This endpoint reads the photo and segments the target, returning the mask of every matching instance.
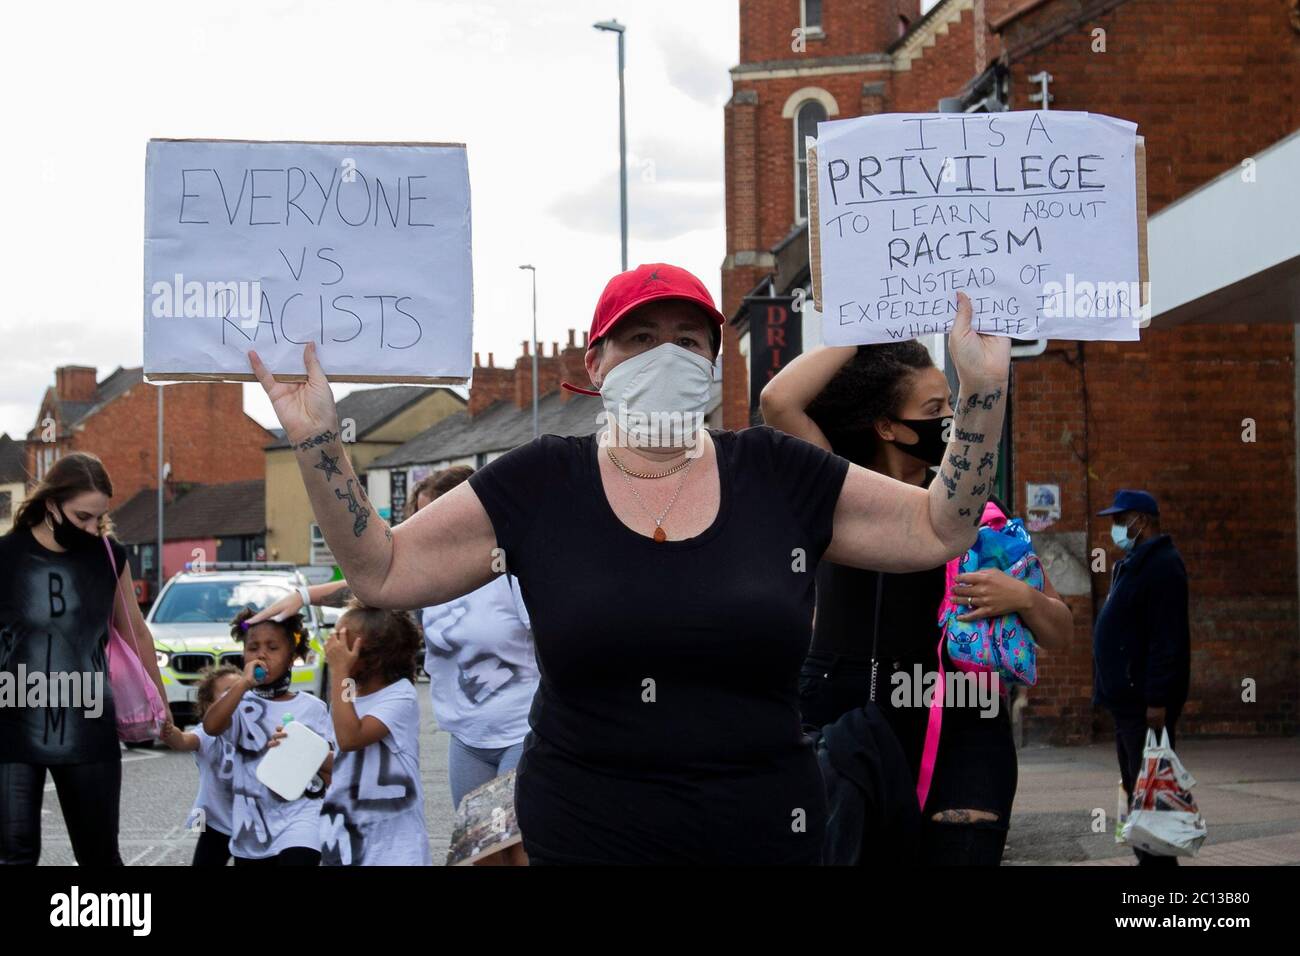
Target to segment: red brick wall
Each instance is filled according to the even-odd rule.
[[[173,481],[212,484],[264,478],[263,448],[274,438],[243,411],[242,386],[229,383],[188,383],[165,385],[164,446]],[[65,450],[92,452],[103,460],[114,486],[114,504],[119,507],[142,488],[156,487],[157,463],[157,387],[139,383],[86,419]]]
[[[1253,316],[1223,315],[1223,324],[1143,331],[1141,343],[1051,343],[1046,355],[1016,363],[1013,375],[1013,495],[1019,505],[1028,481],[1060,484],[1063,516],[1051,531],[1085,532],[1088,551],[1104,548],[1107,564],[1116,557],[1107,520],[1093,517],[1118,487],[1146,487],[1161,500],[1166,523],[1187,564],[1191,587],[1193,682],[1184,725],[1191,732],[1295,733],[1300,695],[1296,545],[1295,348],[1292,326],[1244,323]],[[1032,8],[1017,0],[980,1],[906,69],[735,83],[754,104],[726,108],[728,251],[765,250],[786,234],[793,218],[791,121],[779,115],[786,96],[803,85],[832,91],[845,117],[873,108],[899,112],[935,110],[939,98],[956,95],[984,64],[1006,51],[1013,109],[1030,109],[1028,75],[1046,69],[1054,77],[1052,108],[1088,110],[1133,119],[1146,139],[1150,214],[1300,127],[1300,37],[1289,26],[1283,0],[1127,0],[1052,0]],[[1026,714],[1032,734],[1065,743],[1090,739],[1105,723],[1090,707],[1092,613],[1105,600],[1108,574],[1094,574],[1091,594],[1068,599],[1077,624],[1069,649],[1047,655]],[[747,1],[741,5],[741,61],[788,58],[789,20],[797,24],[798,3]],[[728,427],[737,427],[747,404],[745,372],[738,353],[727,353]],[[723,309],[733,311],[766,269],[723,269]],[[826,6],[866,23],[879,5],[862,2]],[[1241,703],[1241,681],[1258,681],[1258,704]],[[976,13],[1001,30],[976,41]],[[1243,418],[1257,421],[1257,442],[1241,442]],[[864,99],[861,84],[884,81],[881,98]],[[1106,52],[1094,53],[1092,30],[1105,29]],[[879,52],[882,44],[838,52]],[[1016,8],[1030,11],[1008,22],[1004,18]],[[809,43],[809,57],[830,51]]]
[[[493,353],[488,352],[488,366],[481,366],[478,353],[475,354],[475,365],[472,375],[469,399],[467,410],[471,416],[476,415],[495,402],[504,400],[513,401],[515,396],[514,371],[513,367],[496,367]]]
[[[849,3],[829,0],[822,4],[824,39],[806,39],[806,53],[811,56],[840,56],[882,51],[899,36],[899,13],[914,21],[919,17],[920,0],[874,0],[870,2]],[[787,59],[800,55],[790,50],[793,40],[792,31],[801,25],[801,0],[740,0],[740,63]]]

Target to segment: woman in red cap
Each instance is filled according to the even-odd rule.
[[[1007,385],[1010,341],[973,332],[969,299],[961,295],[949,345],[962,384],[953,428],[964,454],[949,457],[929,490],[904,484],[763,425],[734,432],[703,428],[724,319],[699,279],[678,267],[653,263],[613,277],[597,305],[584,362],[603,407],[603,429],[587,437],[542,436],[496,459],[394,530],[376,518],[348,460],[328,382],[310,343],[305,351],[306,383],[277,383],[253,352],[249,358],[297,454],[317,522],[359,600],[381,608],[413,608],[443,603],[480,587],[507,568],[517,577],[532,621],[541,676],[517,779],[516,810],[531,863],[819,863],[825,822],[825,796],[815,756],[801,732],[797,678],[809,638],[817,563],[823,558],[854,567],[901,572],[933,567],[967,550],[989,491],[970,465],[997,451]]]

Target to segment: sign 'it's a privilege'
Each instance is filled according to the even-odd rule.
[[[1139,261],[1139,196],[1136,125],[1131,122],[1084,112],[1031,111],[984,114],[885,114],[819,124],[816,142],[810,141],[810,250],[827,343],[839,345],[900,341],[950,330],[959,290],[971,297],[976,331],[1020,338],[1135,340],[1144,321]]]

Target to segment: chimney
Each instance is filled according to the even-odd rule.
[[[74,366],[64,366],[56,369],[56,394],[60,401],[83,402],[93,402],[97,396],[96,367]]]
[[[472,418],[494,403],[503,400],[513,400],[515,396],[514,370],[494,367],[494,352],[488,352],[488,362],[486,366],[480,366],[477,352],[471,381],[468,411]]]
[[[590,387],[590,380],[585,367],[585,340],[586,336],[584,332],[584,345],[580,346],[575,343],[576,330],[570,329],[566,346],[561,353],[561,363],[563,380],[580,387]],[[562,401],[567,402],[575,397],[575,393],[563,389],[562,394]]]
[[[521,409],[531,408],[532,399],[532,358],[529,341],[523,343],[522,353],[516,362],[514,378],[515,388],[514,398],[517,407]],[[561,359],[555,351],[549,356],[545,355],[544,346],[538,342],[538,349],[539,399],[559,389],[562,373]]]

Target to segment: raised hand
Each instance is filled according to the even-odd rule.
[[[969,296],[957,291],[958,309],[955,321],[949,335],[949,349],[961,384],[968,387],[982,387],[1004,383],[1008,380],[1011,342],[1008,337],[980,334],[974,330],[972,321],[973,313]]]
[[[275,412],[288,440],[294,445],[326,432],[337,433],[339,425],[336,404],[329,384],[317,358],[315,343],[310,341],[304,348],[304,364],[307,374],[306,382],[277,382],[255,351],[248,352],[251,369],[272,403]]]
[[[281,598],[248,619],[247,623],[249,627],[268,620],[279,621],[290,615],[297,613],[303,607],[301,595],[296,590]]]

